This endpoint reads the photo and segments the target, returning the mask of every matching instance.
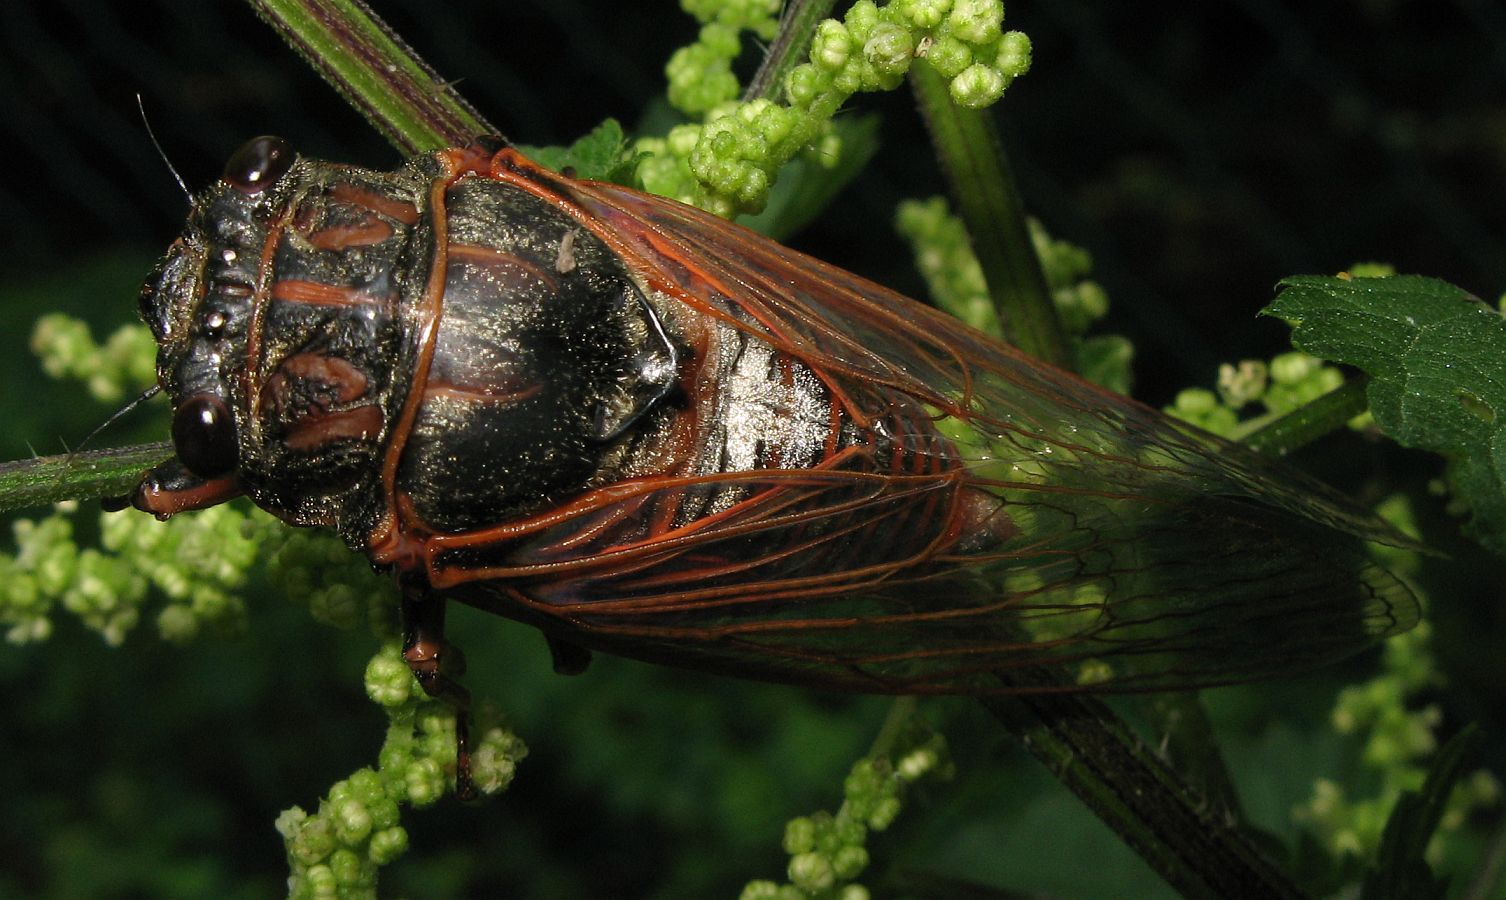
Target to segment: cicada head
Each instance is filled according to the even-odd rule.
[[[333,183],[372,174],[300,158],[279,137],[259,137],[243,145],[230,159],[220,180],[195,197],[187,226],[142,288],[139,306],[158,343],[157,382],[173,405],[172,439],[176,457],[146,474],[131,503],[160,517],[216,503],[243,492],[274,513],[298,524],[336,524],[338,498],[349,492],[355,471],[367,472],[384,419],[379,396],[389,381],[386,371],[374,371],[368,348],[355,360],[339,344],[369,344],[372,332],[390,323],[392,304],[385,295],[391,262],[345,229],[341,245],[319,245],[318,229],[328,230]],[[341,303],[359,292],[317,294],[318,281],[343,279],[384,281],[381,303]],[[401,247],[404,235],[378,229],[371,232]]]
[[[221,179],[196,198],[185,230],[143,286],[140,297],[141,312],[158,343],[157,379],[174,406],[172,433],[177,458],[184,469],[204,480],[224,476],[239,468],[241,435],[245,429],[235,411],[246,408],[238,376],[245,368],[248,331],[269,223],[287,202],[287,190],[279,190],[298,160],[285,140],[263,136],[247,143],[231,158]]]

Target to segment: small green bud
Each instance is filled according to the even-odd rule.
[[[830,820],[830,827],[826,840],[822,842],[822,849],[832,853],[844,846],[858,846],[866,841],[868,834],[867,826],[855,816],[839,815]]]
[[[739,896],[739,900],[778,900],[780,893],[780,888],[778,884],[769,880],[756,880],[748,883],[743,889]]]
[[[401,827],[388,827],[372,835],[368,851],[369,858],[377,865],[385,865],[399,858],[407,850],[409,838],[405,829]]]
[[[879,26],[881,19],[881,12],[873,0],[857,0],[848,10],[843,19],[854,44],[863,44],[867,42],[875,27]]]
[[[315,898],[334,898],[340,895],[340,887],[338,878],[329,866],[323,864],[311,866],[304,872],[302,889],[296,896]]]
[[[365,671],[364,682],[367,695],[375,702],[384,707],[394,707],[407,702],[412,696],[417,685],[411,671],[401,657],[401,652],[395,644],[388,644],[369,661]]]
[[[924,59],[944,78],[953,79],[974,63],[972,50],[963,42],[951,36],[943,36],[935,39],[926,50]]]
[[[341,892],[348,894],[353,889],[369,885],[374,886],[375,874],[360,856],[348,849],[339,849],[332,854],[328,865]]]
[[[783,848],[787,854],[796,855],[810,852],[816,845],[816,836],[817,830],[814,822],[809,817],[798,817],[790,820],[786,825],[783,840]]]
[[[482,795],[490,796],[505,790],[515,775],[517,763],[527,755],[527,747],[517,736],[500,727],[493,727],[485,731],[475,743],[471,760],[471,774],[474,785]]]
[[[867,827],[874,831],[883,831],[892,824],[902,810],[903,803],[896,795],[880,799],[871,805],[866,820]]]
[[[1002,4],[996,0],[957,0],[947,20],[953,34],[961,40],[976,44],[983,44],[1000,38],[1004,12]]]
[[[842,848],[835,853],[831,860],[831,867],[836,878],[840,880],[849,880],[858,876],[865,870],[869,863],[869,854],[863,846],[854,846],[850,845]]]
[[[953,78],[949,87],[951,97],[959,106],[970,109],[979,109],[987,107],[1001,97],[1009,81],[997,70],[981,64],[973,64]]]
[[[1212,392],[1202,388],[1187,388],[1178,393],[1175,399],[1175,408],[1178,414],[1190,417],[1203,415],[1217,408],[1217,398]]]
[[[1031,66],[1033,49],[1031,39],[1021,31],[1011,31],[1001,35],[998,52],[995,58],[994,65],[1005,77],[1012,80],[1022,76],[1028,72]]]
[[[364,596],[351,585],[336,584],[310,595],[309,612],[315,620],[339,629],[352,629],[364,619],[365,609]]]
[[[1273,381],[1288,385],[1297,383],[1308,377],[1322,365],[1322,361],[1316,358],[1300,352],[1289,352],[1273,358],[1270,364],[1270,374]]]
[[[828,19],[819,24],[814,35],[810,57],[811,63],[820,69],[833,73],[839,71],[846,63],[852,50],[851,37],[845,25],[835,20]]]
[[[790,103],[797,107],[808,107],[822,93],[830,89],[831,83],[830,73],[809,62],[795,67],[786,78],[785,87],[786,95]]]
[[[335,804],[331,812],[334,830],[337,840],[348,846],[363,842],[371,834],[372,818],[364,803],[354,798],[349,798]]]
[[[929,30],[936,28],[946,17],[952,6],[951,0],[895,0],[892,4],[896,14],[904,18],[916,29]]]
[[[427,807],[438,801],[444,794],[447,782],[442,767],[435,759],[415,759],[405,772],[406,793],[410,803],[417,808]]]
[[[803,891],[813,893],[829,890],[836,884],[836,877],[830,862],[824,855],[812,852],[793,856],[788,866],[787,874],[792,884]]]

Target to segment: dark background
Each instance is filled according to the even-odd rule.
[[[1053,233],[1088,247],[1115,308],[1106,328],[1134,339],[1141,396],[1161,404],[1186,384],[1210,384],[1218,362],[1284,350],[1286,327],[1254,318],[1279,278],[1375,259],[1448,280],[1491,300],[1506,290],[1506,11],[1488,0],[1126,4],[1107,0],[1015,1],[1005,23],[1034,39],[1036,69],[1010,89],[998,117],[1029,205]],[[43,647],[0,647],[0,895],[263,895],[281,890],[280,849],[271,821],[281,807],[314,802],[332,781],[372,758],[382,724],[358,687],[369,638],[329,633],[273,597],[254,598],[250,637],[168,649],[144,629],[116,651],[59,616],[59,635]],[[5,459],[61,449],[106,414],[80,393],[43,386],[23,346],[36,315],[57,307],[90,319],[99,335],[133,317],[139,280],[179,228],[187,204],[139,122],[138,92],[166,153],[191,187],[207,182],[247,136],[278,132],[307,154],[387,168],[399,158],[242,5],[224,0],[22,0],[0,11],[0,345]],[[786,817],[836,802],[840,775],[871,738],[885,703],[746,686],[602,660],[583,680],[554,679],[537,637],[479,617],[461,617],[462,640],[535,750],[514,790],[484,809],[441,808],[408,819],[415,848],[385,884],[414,896],[444,896],[485,886],[526,896],[731,895],[745,878],[780,876],[779,828]],[[662,89],[662,63],[696,28],[672,3],[380,1],[376,9],[507,136],[531,144],[568,142],[610,115],[630,128]],[[985,720],[940,704],[965,775],[923,795],[894,840],[875,849],[907,866],[1076,897],[1156,881]],[[884,117],[883,145],[872,167],[794,245],[912,293],[922,290],[889,223],[895,201],[943,190],[907,94],[857,100]],[[1229,754],[1252,770],[1248,802],[1277,830],[1322,763],[1347,764],[1324,718],[1334,689],[1353,673],[1226,694]],[[1441,697],[1450,722],[1483,719],[1499,772],[1503,618],[1497,566],[1451,539],[1437,500],[1423,514],[1451,557],[1431,564],[1442,656],[1455,686]],[[1418,483],[1437,466],[1424,457],[1382,452],[1382,477]],[[1342,478],[1349,454],[1378,452],[1343,440],[1309,462]],[[165,433],[161,409],[136,426],[107,444]]]

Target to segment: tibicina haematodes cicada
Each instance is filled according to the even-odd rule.
[[[186,229],[142,292],[141,309],[159,344],[158,380],[173,405],[174,458],[147,473],[130,502],[162,518],[242,494],[291,524],[332,528],[402,585],[408,662],[430,693],[461,697],[444,672],[443,605],[452,599],[539,627],[563,668],[578,667],[590,649],[741,676],[878,694],[987,693],[1022,689],[1021,672],[1077,663],[1078,687],[1112,691],[1182,688],[1274,676],[1345,656],[1415,621],[1416,602],[1400,581],[1368,560],[1365,541],[1398,539],[1370,514],[1296,472],[1032,359],[927,307],[707,213],[627,188],[552,174],[497,141],[429,153],[387,174],[298,157],[283,140],[259,137],[232,157],[221,180],[197,197]]]

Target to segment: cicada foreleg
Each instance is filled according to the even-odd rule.
[[[401,608],[404,660],[427,695],[448,705],[455,711],[456,768],[455,781],[456,796],[462,800],[474,800],[475,790],[471,775],[469,738],[470,692],[457,681],[464,670],[463,655],[444,637],[445,599],[429,591],[426,585],[404,584]]]

